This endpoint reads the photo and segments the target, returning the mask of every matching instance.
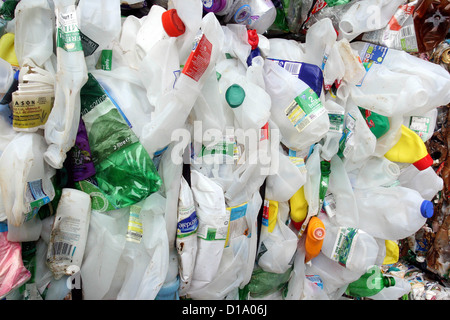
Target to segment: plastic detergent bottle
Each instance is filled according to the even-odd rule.
[[[433,160],[428,152],[425,144],[418,134],[413,131],[402,124],[401,129],[401,135],[400,139],[384,156],[388,159],[395,162],[408,163],[412,163],[418,170],[423,170],[429,167],[433,164]]]
[[[326,233],[324,224],[316,215],[309,220],[305,236],[306,236],[305,241],[305,263],[313,259],[320,253]]]

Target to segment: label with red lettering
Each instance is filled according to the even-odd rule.
[[[196,81],[198,81],[204,73],[208,67],[210,62],[212,49],[212,45],[210,41],[206,37],[203,33],[200,39],[198,37],[194,43],[194,47],[190,55],[187,60],[182,72],[184,74]]]

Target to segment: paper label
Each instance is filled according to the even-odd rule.
[[[292,103],[285,109],[285,113],[291,122],[298,131],[301,132],[310,124],[317,118],[326,112],[326,110],[323,106],[319,98],[315,92],[311,88],[307,88],[303,93],[296,97]]]
[[[382,64],[387,53],[389,49],[387,47],[373,44],[369,43],[366,43],[364,49],[361,51],[360,56],[361,61],[363,65],[366,70],[366,75],[368,71],[369,71],[373,64]],[[365,75],[358,85],[356,86],[360,87],[364,81]]]
[[[224,136],[222,140],[214,144],[207,146],[202,145],[202,149],[199,155],[199,157],[201,157],[207,155],[212,155],[217,154],[228,155],[232,157],[236,156],[235,155],[235,140],[233,136]]]
[[[276,225],[278,213],[278,202],[273,200],[265,200],[264,203],[263,213],[262,220],[262,225],[268,228],[267,230],[270,234],[274,229]]]
[[[143,236],[143,228],[142,223],[140,217],[141,207],[140,207],[136,205],[130,205],[130,210],[126,239],[128,241],[136,243],[140,243]]]
[[[90,195],[91,201],[91,206],[92,210],[101,212],[105,212],[117,209],[118,208],[114,207],[101,190],[93,183],[87,180],[83,180],[75,183],[75,187],[79,190],[84,192]]]
[[[177,237],[180,238],[186,237],[196,233],[198,228],[199,224],[198,218],[195,210],[195,206],[192,206],[187,208],[181,207],[178,208],[180,218],[181,217],[187,217],[178,222],[177,227]]]
[[[73,217],[64,217],[59,220],[58,219],[59,223],[56,228],[53,229],[52,236],[51,248],[50,252],[52,257],[58,260],[68,260],[72,261],[72,259],[77,248],[76,246],[80,238],[80,234],[82,227],[81,220]]]
[[[204,73],[208,67],[210,63],[212,49],[212,45],[210,41],[206,37],[203,33],[200,38],[198,35],[194,43],[194,47],[183,68],[182,73],[188,76],[194,80],[194,81],[198,81]]]
[[[354,131],[356,119],[349,113],[348,113],[346,118],[345,125],[342,136],[339,142],[339,148],[338,155],[341,157],[347,157],[349,153],[353,150],[353,146],[351,142],[354,137]]]
[[[230,220],[227,238],[225,245],[226,248],[229,244],[229,241],[241,235],[249,236],[249,228],[247,222],[246,216],[248,205],[248,203],[246,203],[233,207],[228,207],[227,210],[230,216]]]
[[[342,133],[343,132],[344,124],[344,114],[343,112],[341,113],[330,113],[328,114],[330,123],[329,131],[332,132]]]
[[[323,288],[324,288],[322,279],[317,275],[305,275],[306,279],[310,281],[321,289],[323,290]]]
[[[220,240],[226,240],[227,238],[230,219],[229,212],[227,210],[225,214],[214,213],[214,217],[208,218],[216,221],[212,224],[200,223],[198,228],[197,233],[198,238],[209,241]]]
[[[324,209],[327,214],[330,218],[336,215],[336,203],[334,195],[328,191],[327,192],[324,199],[323,206]]]
[[[25,128],[38,128],[44,126],[53,107],[54,101],[54,94],[48,94],[35,95],[27,94],[22,94],[17,91],[12,94],[13,127],[18,129]]]
[[[290,161],[299,169],[301,173],[307,173],[307,171],[305,163],[304,158],[301,157],[289,156]]]
[[[76,9],[74,5],[69,5],[65,13],[57,11],[57,46],[63,49],[68,52],[82,51],[83,49],[81,41],[81,37],[77,22]]]
[[[96,68],[99,69],[107,71],[111,71],[112,69],[112,57],[113,51],[109,49],[104,49],[102,51],[97,64]]]
[[[431,119],[429,117],[417,116],[412,116],[411,118],[410,116],[410,121],[409,128],[420,136],[422,140],[426,139],[429,132]]]
[[[33,181],[27,182],[25,194],[25,199],[28,204],[28,213],[25,219],[27,221],[34,217],[37,213],[40,208],[51,201],[49,197],[44,190],[42,179],[38,179]]]
[[[344,267],[346,267],[348,260],[352,257],[353,247],[353,241],[356,241],[358,234],[358,229],[347,227],[340,227],[338,232],[336,241],[333,248],[332,253],[331,259],[337,262]]]

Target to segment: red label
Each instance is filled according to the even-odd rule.
[[[261,129],[261,136],[260,141],[267,140],[269,139],[269,123],[267,122]]]
[[[184,74],[196,81],[198,81],[206,70],[209,65],[211,56],[212,45],[204,34],[198,43],[191,53],[187,60],[182,72]]]

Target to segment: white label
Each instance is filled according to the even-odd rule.
[[[325,196],[323,204],[325,211],[330,218],[336,215],[336,201],[333,194],[327,191],[327,193]]]
[[[337,236],[336,241],[333,247],[331,259],[337,262],[342,266],[346,267],[347,263],[351,258],[354,250],[353,242],[357,240],[358,234],[358,229],[352,228],[340,227]]]
[[[127,232],[126,236],[126,240],[132,242],[136,243],[140,243],[143,236],[143,228],[140,216],[141,207],[134,205],[133,204],[130,208],[130,212]]]

